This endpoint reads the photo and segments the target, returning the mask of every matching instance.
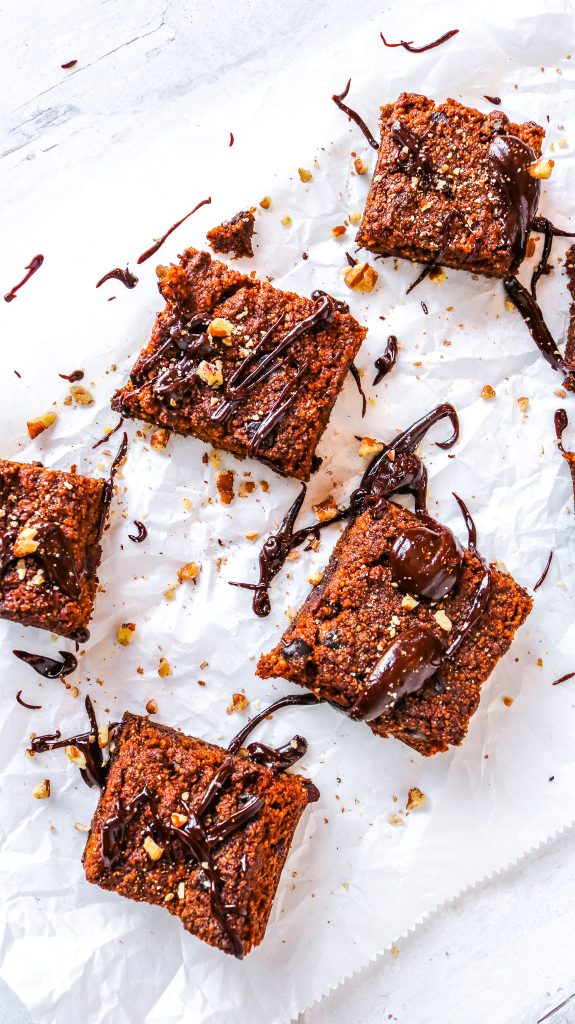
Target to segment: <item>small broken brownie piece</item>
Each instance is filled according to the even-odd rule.
[[[402,93],[396,102],[381,107],[381,141],[377,163],[356,241],[361,246],[374,252],[501,278],[515,273],[524,259],[531,222],[537,211],[541,174],[537,165],[545,130],[534,123],[514,124],[499,110],[485,114],[450,99],[440,105],[418,94]]]
[[[100,540],[108,505],[109,489],[106,481],[32,465],[0,460],[0,617],[26,625],[49,630],[62,636],[80,640],[86,637],[98,583],[97,570],[101,557]]]
[[[161,269],[160,289],[168,304],[157,318],[150,341],[135,364],[128,383],[113,396],[112,407],[126,417],[139,418],[186,435],[192,435],[240,457],[250,456],[265,462],[281,474],[307,480],[315,466],[315,451],[352,361],[366,333],[343,305],[322,292],[315,292],[310,299],[272,287],[269,283],[235,272],[205,253],[190,249],[183,254],[179,265]]]
[[[214,253],[231,254],[233,259],[244,257],[253,257],[252,239],[255,227],[255,207],[249,210],[239,212],[227,221],[207,232],[207,239]]]
[[[262,941],[275,894],[296,826],[308,803],[318,799],[318,792],[308,779],[267,766],[281,763],[281,752],[255,743],[235,753],[126,712],[118,735],[113,738],[107,781],[94,816],[84,855],[84,867],[88,881],[134,900],[161,906],[180,919],[185,929],[211,945],[241,958]],[[303,740],[301,749],[286,756],[285,767],[301,757],[306,744]]]
[[[280,676],[306,687],[319,697],[341,707],[350,717],[366,721],[377,736],[395,736],[422,754],[431,755],[461,743],[479,701],[482,686],[510,645],[516,631],[531,611],[531,598],[511,577],[490,566],[490,595],[481,616],[451,655],[448,650],[471,614],[478,589],[485,586],[485,568],[479,556],[471,550],[462,550],[450,531],[429,518],[424,519],[388,501],[381,512],[365,511],[345,530],[334,550],[321,582],[313,590],[276,648],[260,657],[257,672],[260,677]],[[424,568],[416,566],[416,551],[428,556]]]

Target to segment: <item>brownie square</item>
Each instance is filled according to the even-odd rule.
[[[93,819],[83,858],[87,880],[134,900],[161,906],[180,919],[185,929],[211,945],[241,958],[262,941],[281,873],[298,822],[308,803],[318,798],[316,788],[300,775],[280,773],[253,761],[245,752],[232,756],[227,750],[128,712],[124,714],[119,735],[113,738],[108,778]],[[234,815],[238,827],[228,828]]]
[[[107,509],[107,486],[105,481],[61,471],[46,469],[41,466],[0,460],[0,617],[26,625],[49,630],[62,636],[80,640],[86,639],[98,582],[97,571],[101,558],[100,539]]]
[[[272,287],[269,283],[235,272],[203,252],[189,249],[182,255],[180,265],[161,269],[160,289],[168,303],[157,318],[150,341],[135,364],[129,383],[116,393],[111,406],[125,416],[139,418],[186,435],[192,435],[240,457],[252,456],[270,465],[281,474],[307,480],[315,467],[314,454],[346,375],[366,332],[342,306],[322,293],[312,300]],[[293,340],[276,356],[270,355],[294,329]],[[310,324],[298,334],[297,325],[318,314],[318,323]]]
[[[275,650],[260,657],[257,672],[263,678],[280,676],[306,687],[320,697],[349,712],[386,651],[417,625],[436,638],[440,645],[440,671],[421,688],[393,702],[378,717],[368,722],[373,732],[382,737],[394,736],[427,756],[461,743],[479,701],[481,687],[510,646],[516,630],[524,621],[533,605],[530,596],[508,575],[491,566],[491,591],[484,613],[450,659],[444,656],[451,639],[465,619],[485,571],[479,556],[464,550],[462,572],[455,590],[437,602],[420,597],[413,603],[393,580],[388,557],[396,538],[422,523],[414,514],[388,501],[380,517],[366,510],[346,528],[335,548],[321,582],[312,591]]]
[[[494,277],[514,274],[524,258],[530,223],[536,214],[541,184],[527,171],[540,155],[544,129],[534,123],[514,124],[500,110],[485,114],[450,99],[438,104],[420,94],[402,93],[396,102],[382,106],[380,119],[381,141],[377,162],[357,240],[359,245],[376,253],[441,265]]]

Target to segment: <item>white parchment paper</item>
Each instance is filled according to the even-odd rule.
[[[2,304],[3,366],[0,409],[3,456],[96,474],[106,474],[119,437],[93,452],[91,445],[116,419],[107,406],[112,391],[125,378],[160,306],[152,261],[138,269],[139,285],[132,293],[112,282],[96,292],[94,282],[110,268],[130,261],[205,194],[214,200],[166,242],[157,259],[165,263],[190,243],[202,247],[206,228],[269,194],[271,210],[258,210],[256,259],[241,264],[306,295],[318,286],[346,300],[370,331],[357,359],[370,400],[365,421],[353,380],[346,384],[321,445],[322,467],[309,487],[306,509],[332,492],[343,501],[362,472],[354,434],[388,438],[442,400],[455,403],[463,429],[452,459],[425,441],[431,511],[465,537],[451,493],[454,489],[469,502],[484,555],[503,561],[519,582],[532,587],[553,548],[553,564],[529,620],[487,686],[463,747],[428,760],[394,741],[383,741],[326,707],[283,712],[260,733],[269,742],[303,731],[311,743],[303,767],[322,791],[296,833],[263,945],[241,964],[203,945],[160,910],[126,901],[86,884],[80,861],[85,838],[73,825],[89,823],[97,795],[84,787],[60,750],[29,761],[23,754],[31,732],[83,730],[82,697],[90,692],[102,721],[158,701],[158,719],[224,744],[242,723],[225,712],[232,693],[245,689],[253,712],[290,687],[256,680],[257,654],[270,648],[309,589],[308,577],[323,568],[338,532],[324,533],[320,548],[289,563],[272,588],[273,612],[267,620],[253,617],[249,594],[228,586],[228,580],[254,580],[259,544],[245,538],[253,530],[261,539],[278,524],[299,488],[255,463],[224,456],[203,464],[204,444],[174,436],[164,453],[150,449],[150,428],[128,422],[130,445],[106,535],[96,615],[75,676],[79,699],[57,681],[46,682],[10,654],[14,646],[49,654],[73,645],[41,632],[0,623],[2,677],[0,809],[2,910],[2,974],[38,1019],[82,1020],[90,1024],[250,1021],[283,1024],[359,969],[435,908],[573,822],[573,683],[552,687],[553,679],[575,669],[573,575],[575,525],[569,472],[554,443],[553,411],[565,402],[554,393],[562,381],[540,357],[519,315],[506,309],[501,284],[450,271],[439,285],[426,281],[406,300],[404,290],[418,272],[410,263],[378,260],[378,287],[367,297],[349,293],[343,283],[344,249],[353,250],[353,228],[337,243],[330,230],[363,205],[370,177],[353,173],[352,150],[373,167],[375,155],[329,99],[353,76],[349,101],[375,129],[378,106],[406,89],[490,108],[483,94],[499,95],[510,118],[544,123],[556,166],[543,191],[541,211],[565,227],[575,212],[570,195],[575,124],[571,110],[573,17],[563,4],[491,6],[480,20],[453,5],[441,7],[456,22],[438,25],[436,4],[411,4],[408,22],[397,12],[362,26],[333,53],[319,52],[302,68],[287,67],[246,94],[245,123],[230,125],[237,141],[174,98],[148,127],[143,117],[119,126],[114,145],[100,160],[69,167],[39,195],[25,195],[13,180],[0,265],[3,283],[11,284],[34,252],[43,251],[46,264],[9,307]],[[553,274],[539,282],[539,297],[556,337],[564,336],[568,303],[560,266],[566,244],[556,241]],[[377,33],[425,41],[457,23],[461,34],[444,47],[419,56],[383,48]],[[225,468],[257,484],[252,495],[221,506],[215,478]],[[372,388],[373,362],[393,331],[402,343],[397,368],[377,389]],[[65,406],[67,386],[57,375],[80,367],[96,401],[88,407]],[[25,421],[54,407],[58,422],[34,443],[26,443]],[[198,583],[177,587],[173,601],[165,597],[184,561],[202,565]],[[425,807],[406,815],[407,790],[416,785],[426,794]],[[138,625],[131,647],[116,644],[117,626],[126,620]],[[128,540],[134,518],[145,521],[150,535],[142,546]],[[45,776],[51,779],[51,800],[36,803],[31,788]],[[42,711],[26,711],[13,700],[18,689]],[[174,673],[162,680],[156,670],[163,655]],[[492,402],[479,397],[485,383],[497,391]],[[312,182],[300,183],[298,166],[312,170]],[[520,396],[530,399],[526,415],[517,406]]]

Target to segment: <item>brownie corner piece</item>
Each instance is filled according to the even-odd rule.
[[[275,772],[241,753],[237,754],[128,712],[113,743],[108,778],[95,812],[83,859],[87,880],[131,899],[163,907],[179,918],[184,928],[209,944],[241,958],[262,941],[280,877],[298,822],[307,804],[318,797],[314,787],[300,775]]]
[[[450,99],[438,104],[425,96],[403,92],[395,102],[381,107],[381,140],[377,162],[356,240],[360,246],[380,254],[397,256],[419,262],[436,264],[499,278],[515,273],[524,259],[531,222],[537,211],[541,183],[528,172],[540,156],[545,130],[533,122],[513,124],[501,110],[484,113]]]
[[[115,394],[112,405],[125,416],[139,418],[185,435],[191,435],[242,458],[249,456],[261,460],[283,475],[308,480],[315,465],[315,452],[341,387],[366,331],[342,304],[317,291],[310,299],[278,289],[266,282],[235,272],[208,254],[189,249],[183,254],[180,265],[162,269],[161,290],[168,303],[156,320],[151,339],[134,366],[128,383]]]
[[[256,673],[261,677],[282,677],[301,685],[355,717],[354,709],[379,674],[383,682],[381,667],[399,650],[395,665],[401,666],[402,643],[406,651],[414,635],[422,633],[435,658],[435,668],[416,689],[403,689],[403,676],[389,672],[391,697],[382,712],[365,719],[375,735],[395,737],[427,756],[461,743],[480,700],[481,689],[531,610],[532,597],[508,575],[490,566],[491,586],[485,610],[453,655],[446,655],[450,642],[466,621],[486,570],[478,555],[462,548],[461,572],[456,588],[439,601],[408,593],[395,582],[390,566],[390,553],[399,540],[421,525],[416,515],[390,502],[381,516],[365,511],[346,528],[334,550],[321,583],[314,588],[275,649],[261,656]]]
[[[105,481],[31,464],[0,460],[0,503],[2,515],[0,533],[0,616],[23,625],[45,629],[62,636],[80,640],[85,639],[98,585],[97,571],[101,557],[101,536],[107,509],[107,490]]]
[[[233,259],[248,257],[253,257],[252,241],[255,228],[255,207],[238,213],[228,220],[208,231],[206,236],[211,248],[215,253],[230,254]]]

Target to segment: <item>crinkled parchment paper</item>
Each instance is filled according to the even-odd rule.
[[[111,392],[126,376],[160,306],[152,260],[139,269],[140,285],[131,293],[112,281],[97,292],[93,284],[109,268],[130,261],[207,193],[214,199],[163,246],[157,260],[172,260],[188,244],[202,245],[207,227],[270,194],[272,209],[258,212],[255,268],[282,286],[308,294],[318,286],[346,299],[370,332],[357,360],[370,399],[365,421],[353,380],[347,382],[321,444],[322,467],[310,485],[304,515],[331,492],[343,501],[363,471],[354,434],[388,438],[440,401],[451,400],[461,414],[461,441],[449,456],[426,441],[422,447],[430,472],[430,510],[465,538],[452,490],[465,497],[477,522],[480,548],[529,588],[537,581],[551,548],[554,562],[529,620],[492,676],[463,747],[426,760],[395,741],[382,741],[327,707],[282,712],[259,733],[269,742],[302,731],[311,741],[303,766],[322,792],[297,829],[263,945],[241,964],[198,942],[168,915],[86,884],[80,861],[85,838],[73,824],[88,824],[97,796],[83,786],[61,751],[28,760],[23,754],[32,730],[74,732],[84,728],[82,697],[89,692],[103,721],[157,700],[159,719],[223,744],[242,723],[225,711],[233,692],[245,689],[253,711],[289,688],[255,679],[258,652],[269,649],[308,590],[308,577],[323,567],[338,531],[323,534],[320,548],[289,563],[273,587],[273,613],[265,620],[252,616],[249,593],[228,586],[228,580],[254,580],[258,545],[245,538],[251,530],[263,538],[280,520],[299,488],[251,461],[201,460],[207,448],[194,440],[173,437],[164,453],[150,449],[150,428],[128,422],[130,445],[104,542],[101,585],[90,637],[71,682],[81,690],[77,699],[58,681],[46,682],[10,654],[13,647],[53,654],[70,643],[2,622],[1,810],[2,974],[39,1019],[83,1020],[85,1024],[239,1020],[283,1024],[373,958],[440,904],[573,822],[573,683],[552,687],[552,680],[575,668],[573,576],[574,526],[569,472],[554,444],[553,417],[561,380],[540,357],[518,314],[506,309],[501,284],[450,271],[442,283],[425,282],[406,300],[405,291],[418,269],[406,262],[378,261],[379,283],[367,297],[349,293],[343,283],[344,251],[353,249],[353,230],[336,243],[330,229],[363,205],[370,177],[353,174],[352,150],[373,166],[375,155],[329,99],[352,76],[350,100],[375,128],[378,106],[404,89],[457,98],[489,110],[484,94],[499,95],[509,116],[544,123],[557,166],[543,190],[542,212],[564,226],[575,213],[569,194],[575,128],[571,100],[573,17],[558,5],[496,5],[475,21],[460,9],[427,4],[366,24],[334,54],[319,51],[303,72],[291,66],[246,94],[245,122],[224,127],[173,99],[155,118],[153,134],[140,122],[123,130],[104,158],[69,168],[39,196],[14,193],[5,221],[0,269],[6,285],[37,250],[46,256],[44,267],[10,306],[1,306],[4,372],[1,385],[2,455],[104,475],[120,436],[93,452],[91,445],[116,419],[107,406]],[[553,273],[540,281],[539,296],[556,336],[565,335],[567,299],[560,265],[566,244],[556,242]],[[422,56],[383,48],[377,33],[426,41],[458,24],[457,39]],[[392,331],[402,342],[398,366],[376,390],[371,386],[373,363]],[[252,496],[221,505],[215,479],[226,468],[257,484]],[[82,366],[95,401],[90,407],[65,406],[67,384],[56,375]],[[25,422],[54,404],[60,418],[37,442],[25,443]],[[202,565],[198,583],[178,586],[173,601],[165,597],[183,561]],[[116,645],[117,626],[126,620],[138,624],[131,647]],[[424,807],[406,815],[407,791],[417,785],[427,797]],[[127,539],[134,518],[145,521],[150,537],[140,546]],[[36,803],[31,790],[44,776],[51,779],[51,800]],[[18,689],[42,711],[26,711],[13,700]],[[161,680],[157,671],[161,655],[168,659],[174,674]],[[312,169],[313,181],[301,184],[297,166]],[[486,383],[497,391],[492,402],[479,397]]]

